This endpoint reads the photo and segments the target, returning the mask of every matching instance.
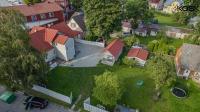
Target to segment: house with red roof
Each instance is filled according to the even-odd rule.
[[[104,49],[103,58],[102,57],[101,63],[106,64],[112,66],[115,62],[116,61],[117,61],[123,50],[124,44],[122,40],[120,39],[116,39],[114,40]]]
[[[139,65],[144,66],[146,62],[147,58],[149,54],[149,52],[148,51],[143,49],[144,48],[136,47],[131,49],[130,49],[127,55],[127,56],[129,59],[133,59],[137,61]]]
[[[31,28],[35,26],[46,26],[51,25],[58,22],[64,21],[64,15],[63,11],[64,11],[62,7],[56,3],[54,2],[41,2],[43,3],[38,3],[31,5],[21,5],[13,6],[9,7],[9,8],[17,10],[23,14],[25,16],[26,20],[26,27],[30,29]]]
[[[33,27],[31,31],[29,33],[31,40],[30,38],[30,43],[32,47],[38,51],[38,52],[46,54],[45,55],[45,61],[48,62],[52,61],[53,59],[57,58],[61,59],[65,61],[68,61],[74,58],[75,52],[74,43],[74,39],[69,37],[65,35],[59,34],[59,31],[54,29],[42,27],[37,26],[39,27]]]

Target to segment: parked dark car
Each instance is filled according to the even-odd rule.
[[[32,96],[28,96],[24,101],[23,104],[25,105],[25,109],[27,110],[33,108],[38,108],[43,109],[48,105],[48,101],[44,99],[37,97]]]

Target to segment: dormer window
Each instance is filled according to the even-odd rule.
[[[40,14],[40,18],[42,19],[46,19],[46,15],[44,14]]]
[[[76,24],[75,23],[71,23],[71,27],[74,28],[76,27]]]
[[[54,17],[54,13],[52,12],[50,12],[48,13],[50,18]]]

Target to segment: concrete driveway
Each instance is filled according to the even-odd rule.
[[[25,108],[25,106],[23,104],[24,97],[25,98],[27,97],[23,95],[24,94],[20,92],[16,92],[15,94],[17,97],[17,98],[13,103],[9,104],[5,103],[1,101],[0,102],[0,112],[69,112],[68,109],[67,109],[62,106],[57,105],[53,103],[49,102],[49,105],[46,107],[48,108],[42,109],[41,110],[36,108],[26,111]],[[2,94],[5,90],[5,88],[1,86],[0,87],[0,94]]]
[[[77,42],[75,44],[76,54],[75,58],[72,61],[68,62],[65,63],[60,66],[64,66],[77,67],[95,67],[99,62],[102,56],[103,50],[105,48],[101,47],[98,46],[85,44]]]

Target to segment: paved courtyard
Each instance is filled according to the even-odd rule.
[[[65,62],[67,63],[63,64],[63,66],[84,67],[95,67],[99,62],[102,56],[102,53],[104,48],[102,47],[100,47],[92,45],[84,44],[77,42],[75,44],[76,54],[75,58],[71,61],[69,62]]]
[[[20,92],[16,92],[15,94],[17,97],[17,98],[13,103],[9,104],[3,103],[5,102],[0,101],[0,112],[69,112],[68,109],[67,109],[62,106],[57,105],[53,103],[49,102],[49,106],[48,104],[47,108],[43,109],[39,110],[41,109],[37,109],[37,108],[26,111],[25,109],[25,105],[24,107],[23,102],[24,98],[27,98],[23,95],[24,94]],[[1,86],[0,87],[0,94],[2,94],[5,90],[5,88]]]

